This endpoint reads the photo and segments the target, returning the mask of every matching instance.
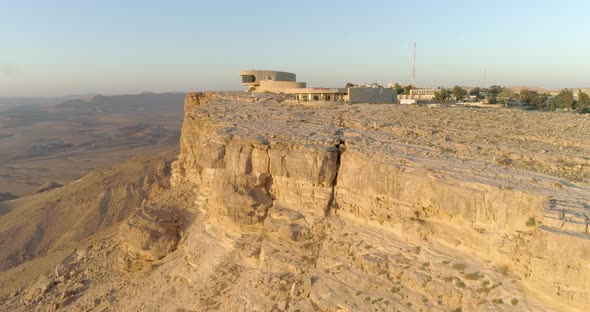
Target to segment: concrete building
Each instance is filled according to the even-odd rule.
[[[423,88],[420,88],[416,89],[411,89],[409,95],[400,95],[399,97],[400,103],[405,104],[412,104],[416,103],[420,101],[432,101],[435,97],[435,92],[438,90],[434,89]]]
[[[421,88],[419,89],[411,89],[410,92],[410,97],[417,100],[431,100],[435,98],[435,94],[436,90],[432,89]]]
[[[346,98],[348,102],[352,104],[357,103],[373,103],[378,104],[393,103],[397,102],[397,94],[395,90],[391,88],[375,87],[352,87],[348,89],[348,94]]]
[[[293,89],[287,89],[285,93],[293,94],[297,100],[302,101],[345,101],[347,94],[347,89],[343,88],[297,88]]]
[[[305,82],[297,82],[295,74],[286,72],[262,70],[244,70],[238,72],[242,79],[242,85],[252,88],[256,92],[265,92],[293,94],[298,101],[346,101],[350,103],[393,103],[397,102],[397,94],[395,90],[391,88],[384,88],[376,83],[363,85],[349,88],[307,88]]]
[[[292,73],[278,71],[260,70],[244,70],[239,72],[240,77],[241,75],[242,80],[241,84],[244,86],[253,87],[255,92],[262,92],[285,93],[287,89],[304,88],[306,87],[306,82],[296,82],[296,75]]]
[[[357,103],[395,103],[397,100],[397,95],[394,89],[379,87],[352,87],[350,88],[306,88],[288,89],[285,93],[293,94],[297,100],[302,101],[344,101],[352,104]]]

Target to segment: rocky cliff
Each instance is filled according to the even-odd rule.
[[[171,167],[170,185],[159,171],[156,188],[133,201],[132,209],[75,250],[62,250],[55,270],[0,299],[3,306],[13,309],[117,310],[240,311],[460,311],[585,311],[590,309],[590,236],[588,229],[590,210],[590,118],[574,115],[449,107],[418,107],[387,105],[302,105],[275,95],[258,94],[198,93],[186,95],[180,154]]]
[[[280,221],[288,223],[287,235],[297,238],[330,215],[334,215],[347,224],[368,224],[396,235],[401,241],[422,246],[440,246],[481,259],[508,275],[530,293],[557,308],[590,309],[590,236],[588,232],[590,195],[588,145],[574,138],[590,127],[590,121],[584,117],[506,111],[472,110],[460,108],[418,108],[382,106],[349,106],[307,107],[277,102],[273,99],[234,99],[213,94],[188,95],[179,159],[174,168],[174,184],[186,183],[198,186],[197,197],[205,200],[208,213],[224,215],[237,224],[272,224]],[[558,123],[565,118],[577,118],[564,133],[537,132],[536,118],[543,119],[545,125]],[[294,211],[304,222],[286,218],[276,211]],[[543,143],[543,155],[536,154]]]

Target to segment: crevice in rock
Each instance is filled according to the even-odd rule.
[[[340,137],[338,144],[334,145],[337,149],[338,155],[337,153],[336,167],[336,171],[332,183],[332,188],[330,196],[326,207],[324,211],[326,217],[331,215],[333,209],[338,208],[338,205],[335,199],[335,191],[337,184],[339,172],[341,164],[341,156],[345,150],[345,141]]]
[[[272,184],[272,176],[269,174],[265,180],[265,181],[263,185],[265,194],[266,194],[271,201],[270,205],[269,206],[264,208],[264,213],[260,216],[259,217],[257,221],[261,223],[265,221],[268,216],[270,209],[272,209],[275,205],[275,198],[273,194],[271,193],[270,188]]]
[[[264,191],[270,200],[272,201],[269,207],[265,208],[265,210],[263,214],[259,218],[259,222],[261,223],[265,221],[268,216],[270,209],[274,207],[276,198],[275,197],[272,193],[271,190],[273,182],[273,178],[271,173],[270,170],[270,156],[269,151],[270,147],[266,149],[267,158],[268,162],[267,160],[266,176],[262,185],[264,189]]]

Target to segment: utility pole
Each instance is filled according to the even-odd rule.
[[[415,88],[416,84],[416,41],[414,41],[413,59],[412,77],[412,84]]]

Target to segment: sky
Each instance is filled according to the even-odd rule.
[[[372,1],[306,1],[222,1],[134,1],[0,0],[0,96],[56,96],[87,93],[116,94],[147,92],[222,90],[243,90],[237,71],[241,69],[267,69],[294,72],[299,80],[318,87],[342,87],[348,82],[411,83],[413,41],[417,44],[416,79],[418,86],[477,86],[488,85],[590,88],[590,1],[574,0],[551,1],[541,0],[460,1],[456,0]]]

